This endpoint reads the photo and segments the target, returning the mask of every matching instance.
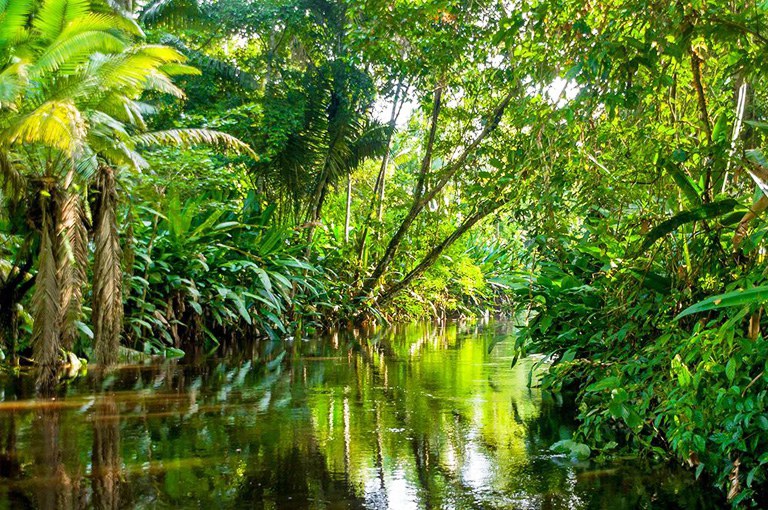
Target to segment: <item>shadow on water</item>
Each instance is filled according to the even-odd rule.
[[[346,331],[289,345],[255,344],[247,349],[225,350],[216,357],[191,356],[189,362],[121,366],[107,373],[93,373],[72,382],[55,398],[34,399],[34,383],[25,378],[0,379],[0,508],[97,509],[189,507],[283,509],[392,508],[522,508],[558,509],[717,508],[722,503],[684,471],[630,461],[599,465],[587,462],[577,464],[548,452],[549,444],[572,433],[575,410],[527,387],[529,359],[511,369],[511,332],[505,324],[467,328],[421,324],[366,332]]]

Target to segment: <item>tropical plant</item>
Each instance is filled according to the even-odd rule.
[[[301,260],[304,248],[301,244],[286,245],[291,233],[273,224],[274,206],[263,210],[252,192],[237,209],[238,201],[230,201],[212,208],[204,196],[183,202],[171,192],[155,208],[140,206],[136,212],[134,231],[137,241],[128,299],[126,328],[137,347],[146,352],[162,352],[168,348],[179,349],[203,345],[214,346],[225,340],[236,340],[242,336],[279,340],[290,335],[302,335],[323,326],[318,322],[326,298],[318,270]]]
[[[7,184],[6,200],[12,209],[24,209],[39,247],[33,304],[35,320],[33,339],[36,362],[50,371],[56,367],[60,347],[71,350],[76,322],[79,318],[87,259],[87,225],[92,218],[94,254],[92,317],[96,358],[103,363],[115,362],[122,321],[122,272],[116,213],[119,171],[145,166],[138,150],[147,145],[213,143],[250,151],[240,141],[221,133],[203,130],[147,132],[144,117],[154,109],[139,99],[148,90],[180,97],[184,94],[172,82],[172,76],[197,72],[183,64],[186,59],[173,48],[139,43],[142,33],[134,21],[103,9],[92,9],[88,0],[24,0],[3,5],[0,46],[5,63],[2,72],[6,94],[2,118],[4,173]],[[86,196],[94,197],[91,206],[84,201]]]

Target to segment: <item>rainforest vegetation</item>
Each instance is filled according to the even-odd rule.
[[[577,399],[579,427],[574,439],[599,456],[634,454],[683,464],[723,492],[734,506],[764,505],[768,486],[768,375],[766,243],[768,196],[768,1],[519,0],[0,0],[0,346],[6,371],[33,366],[42,392],[85,363],[106,367],[136,352],[169,357],[253,338],[289,343],[332,327],[395,322],[418,318],[471,320],[483,315],[508,316],[517,326],[516,355],[544,354],[542,389]]]

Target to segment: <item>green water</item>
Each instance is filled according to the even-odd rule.
[[[0,508],[207,508],[315,508],[322,509],[497,508],[546,509],[715,508],[721,505],[687,472],[630,461],[612,464],[574,463],[547,450],[551,443],[570,434],[574,409],[557,405],[527,384],[530,359],[511,369],[510,341],[504,325],[465,328],[418,325],[366,334],[345,332],[326,338],[295,342],[284,355],[282,346],[262,344],[241,351],[161,364],[124,366],[106,374],[91,373],[70,383],[55,400],[35,400],[30,378],[3,379],[0,386]]]

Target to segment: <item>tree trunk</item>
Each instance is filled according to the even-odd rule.
[[[347,174],[347,192],[346,201],[345,222],[344,241],[346,245],[349,241],[351,217],[352,191],[351,175]]]
[[[378,200],[377,220],[381,223],[383,216],[383,205],[385,194],[385,188],[386,174],[388,166],[392,140],[394,135],[397,119],[404,100],[398,105],[402,83],[399,83],[396,89],[389,122],[389,130],[385,151],[373,191],[374,199],[365,221],[358,251],[358,267],[362,266],[371,220],[376,202]],[[359,274],[355,274],[356,281]]]
[[[699,112],[700,121],[703,128],[707,144],[707,151],[711,150],[712,146],[712,131],[701,73],[701,67],[702,61],[695,49],[689,47],[693,81],[693,85],[696,92]],[[703,201],[706,203],[712,201],[713,197],[712,166],[711,162],[708,162],[705,169]]]
[[[115,173],[113,169],[107,166],[100,166],[96,181],[96,190],[98,194],[94,217],[94,240],[95,248],[93,278],[93,297],[92,312],[94,331],[94,355],[97,363],[108,365],[113,364],[117,361],[123,315],[121,254],[116,221],[117,194]]]

